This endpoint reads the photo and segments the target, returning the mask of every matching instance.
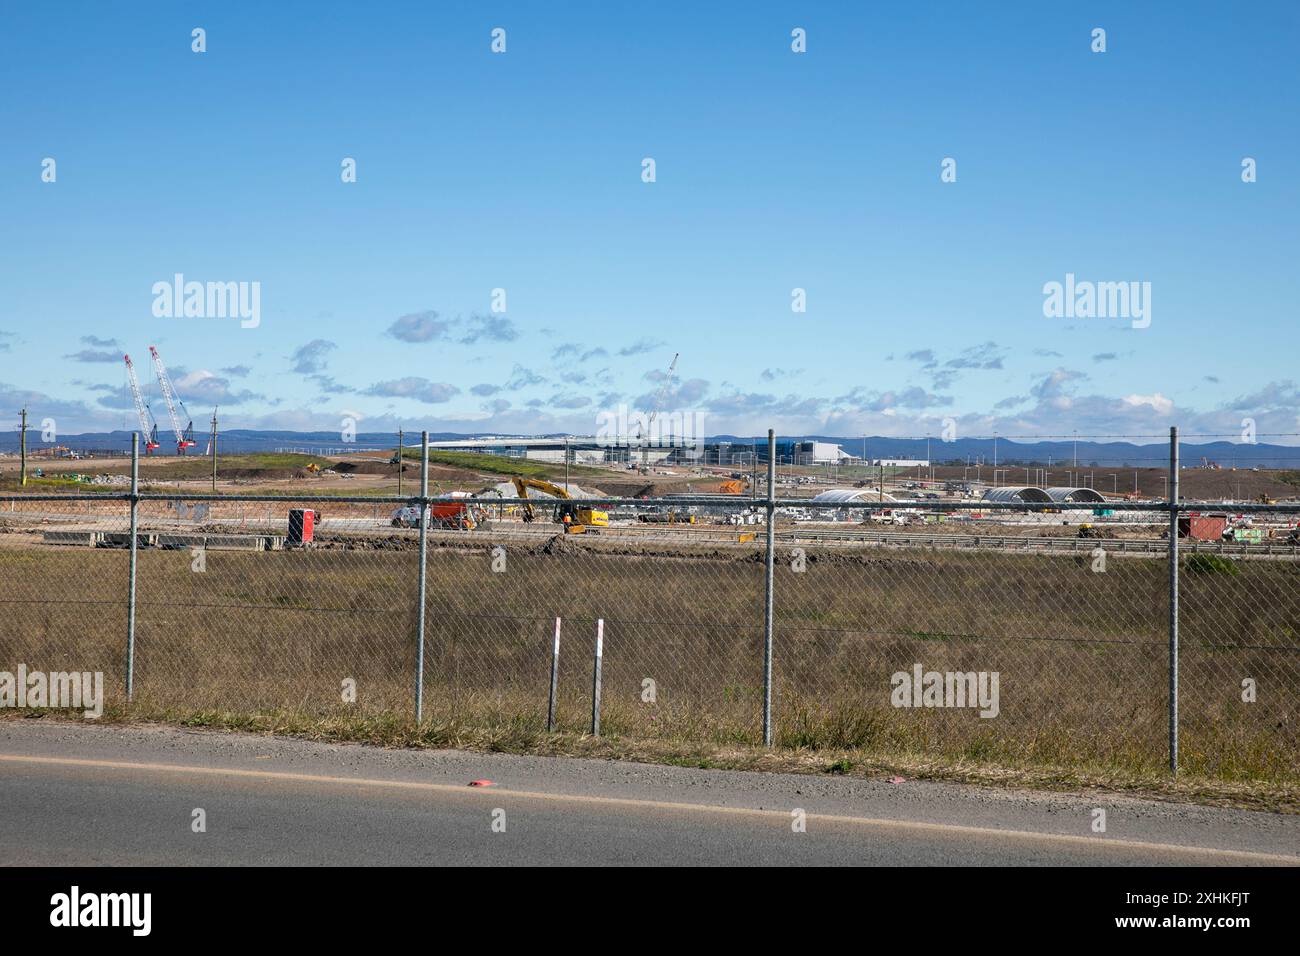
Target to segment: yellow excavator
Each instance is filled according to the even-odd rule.
[[[512,480],[518,496],[523,499],[527,499],[530,488],[552,496],[560,500],[554,516],[555,521],[564,525],[565,533],[576,534],[609,526],[609,516],[607,511],[594,509],[578,502],[562,487],[540,479],[526,478],[515,476]],[[536,517],[532,504],[525,503],[523,507],[523,517],[525,522],[532,522]]]

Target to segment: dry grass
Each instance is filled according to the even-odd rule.
[[[430,553],[424,727],[411,726],[415,660],[416,553],[411,550],[207,554],[207,571],[194,573],[189,552],[140,552],[135,706],[123,710],[126,554],[120,552],[43,548],[1,551],[0,668],[104,670],[113,714],[397,745],[448,746],[690,762],[747,769],[890,768],[905,775],[1024,783],[1168,792],[1292,804],[1300,774],[1295,708],[1300,697],[1300,582],[1295,564],[1243,562],[1240,575],[1185,575],[1182,623],[1182,764],[1186,775],[1175,784],[1166,781],[1165,564],[1157,560],[1112,557],[1106,574],[1093,574],[1088,558],[917,551],[815,551],[804,573],[792,571],[788,553],[777,564],[776,751],[761,749],[763,567],[759,551],[728,547],[673,554],[563,538],[544,548],[510,548],[506,573],[491,572],[488,540],[449,537]],[[1001,676],[1001,715],[985,721],[972,710],[915,710],[890,707],[890,675],[915,663],[928,670],[997,671]],[[591,646],[597,616],[605,619],[603,742],[583,738],[590,712]],[[551,635],[555,615],[564,617],[558,736],[544,732]],[[348,708],[339,702],[342,680],[356,679],[360,699]],[[1239,685],[1246,676],[1258,682],[1258,702],[1244,705]],[[646,679],[654,681],[655,701],[645,701]]]
[[[629,738],[607,734],[599,738],[572,732],[548,734],[540,721],[527,719],[487,726],[433,718],[417,728],[412,721],[393,713],[362,716],[343,710],[330,714],[277,711],[254,714],[213,710],[168,710],[134,706],[108,708],[98,724],[158,723],[217,732],[240,732],[336,743],[352,743],[393,748],[436,749],[616,760],[707,769],[816,775],[830,774],[862,779],[901,776],[906,779],[950,782],[1006,789],[1028,789],[1069,793],[1104,793],[1157,800],[1291,814],[1300,813],[1300,784],[1262,781],[1230,781],[1187,773],[1175,777],[1163,772],[1032,764],[1015,765],[847,749],[767,748],[751,745],[721,745],[702,741]],[[64,719],[83,724],[81,719],[48,712],[12,711],[0,714],[0,719]]]

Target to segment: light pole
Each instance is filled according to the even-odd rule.
[[[26,487],[27,482],[27,474],[26,457],[27,441],[26,437],[27,425],[27,410],[24,406],[20,413],[21,418],[20,423],[20,486]]]
[[[214,407],[211,423],[211,457],[212,461],[211,484],[211,489],[214,494],[216,493],[217,473],[217,453],[218,429],[217,408]]]

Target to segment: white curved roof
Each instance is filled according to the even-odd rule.
[[[811,499],[812,504],[833,504],[858,501],[874,501],[895,502],[897,499],[887,493],[881,496],[881,492],[865,488],[859,489],[831,489],[818,494]]]
[[[1106,499],[1092,488],[1082,487],[1051,487],[1045,490],[1054,502],[1072,501],[1083,502],[1104,502]]]
[[[1015,501],[1034,502],[1049,502],[1053,500],[1049,493],[1043,489],[1035,486],[1006,486],[987,490],[982,497],[982,500],[994,502],[1011,502]]]

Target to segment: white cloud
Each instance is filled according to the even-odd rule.
[[[1167,415],[1172,412],[1174,405],[1172,400],[1157,392],[1150,395],[1132,394],[1123,397],[1123,402],[1131,406],[1149,406],[1161,415]]]

